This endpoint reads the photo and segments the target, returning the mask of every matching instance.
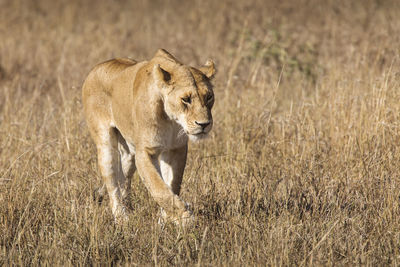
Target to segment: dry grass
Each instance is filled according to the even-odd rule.
[[[400,117],[400,64],[399,60],[400,34],[399,5],[397,1],[315,1],[256,1],[111,1],[97,3],[93,1],[22,1],[0,1],[0,265],[55,264],[88,265],[103,263],[171,265],[309,265],[400,264]],[[134,212],[127,227],[115,227],[108,205],[99,205],[92,200],[92,190],[100,185],[94,148],[83,117],[80,90],[83,79],[94,64],[116,56],[129,56],[139,60],[150,58],[159,47],[166,48],[187,64],[200,65],[209,57],[217,61],[219,72],[215,81],[216,101],[214,110],[215,124],[211,138],[201,144],[191,144],[182,192],[183,198],[192,204],[197,218],[197,227],[183,231],[169,224],[163,230],[157,225],[158,209],[135,174],[133,182]]]

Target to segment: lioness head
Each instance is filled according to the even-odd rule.
[[[209,59],[204,66],[198,69],[184,65],[177,61],[174,57],[164,50],[159,50],[153,60],[155,64],[153,68],[153,73],[157,86],[160,90],[164,105],[164,111],[170,119],[175,121],[180,125],[191,140],[198,140],[206,137],[212,128],[213,122],[211,111],[214,103],[214,96],[211,81],[215,73],[214,63]]]

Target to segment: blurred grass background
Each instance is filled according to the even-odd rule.
[[[400,261],[400,156],[399,139],[400,94],[399,90],[400,2],[392,0],[319,1],[315,0],[179,1],[0,1],[0,265],[62,265],[128,264],[133,265],[355,265],[398,265]],[[81,84],[92,66],[113,57],[129,57],[139,60],[150,59],[158,48],[165,48],[187,65],[200,66],[210,57],[217,63],[218,73],[214,81],[216,100],[213,112],[215,123],[210,139],[190,146],[181,197],[192,204],[197,220],[197,227],[182,231],[169,224],[163,230],[157,224],[158,208],[136,175],[133,181],[133,213],[127,226],[115,227],[108,204],[98,205],[92,199],[92,190],[102,183],[98,174],[94,144],[89,137],[82,111]]]

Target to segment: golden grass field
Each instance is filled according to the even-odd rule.
[[[400,265],[400,2],[392,0],[319,1],[315,0],[177,1],[0,1],[0,265],[162,265],[233,266],[246,265]],[[218,72],[215,81],[214,127],[210,139],[190,145],[181,197],[190,202],[197,219],[194,227],[184,230],[168,224],[162,229],[158,224],[159,208],[151,198],[136,173],[132,182],[134,210],[127,225],[116,226],[107,202],[100,204],[93,200],[92,191],[102,184],[98,171],[94,144],[90,138],[82,111],[81,85],[92,66],[113,57],[129,57],[139,60],[149,59],[162,46],[186,64],[200,66],[210,57],[217,63]]]

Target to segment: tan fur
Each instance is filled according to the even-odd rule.
[[[110,198],[111,208],[116,219],[126,219],[126,206],[124,202],[129,195],[131,178],[136,168],[147,189],[165,212],[167,217],[175,222],[184,224],[191,220],[191,214],[184,203],[179,197],[180,188],[186,160],[188,138],[198,140],[206,136],[212,127],[212,118],[211,111],[214,101],[213,91],[210,81],[215,72],[214,62],[209,61],[202,67],[198,69],[183,65],[165,50],[160,49],[150,61],[138,62],[128,59],[114,59],[97,65],[89,74],[83,85],[83,105],[90,133],[96,145],[100,171]]]

